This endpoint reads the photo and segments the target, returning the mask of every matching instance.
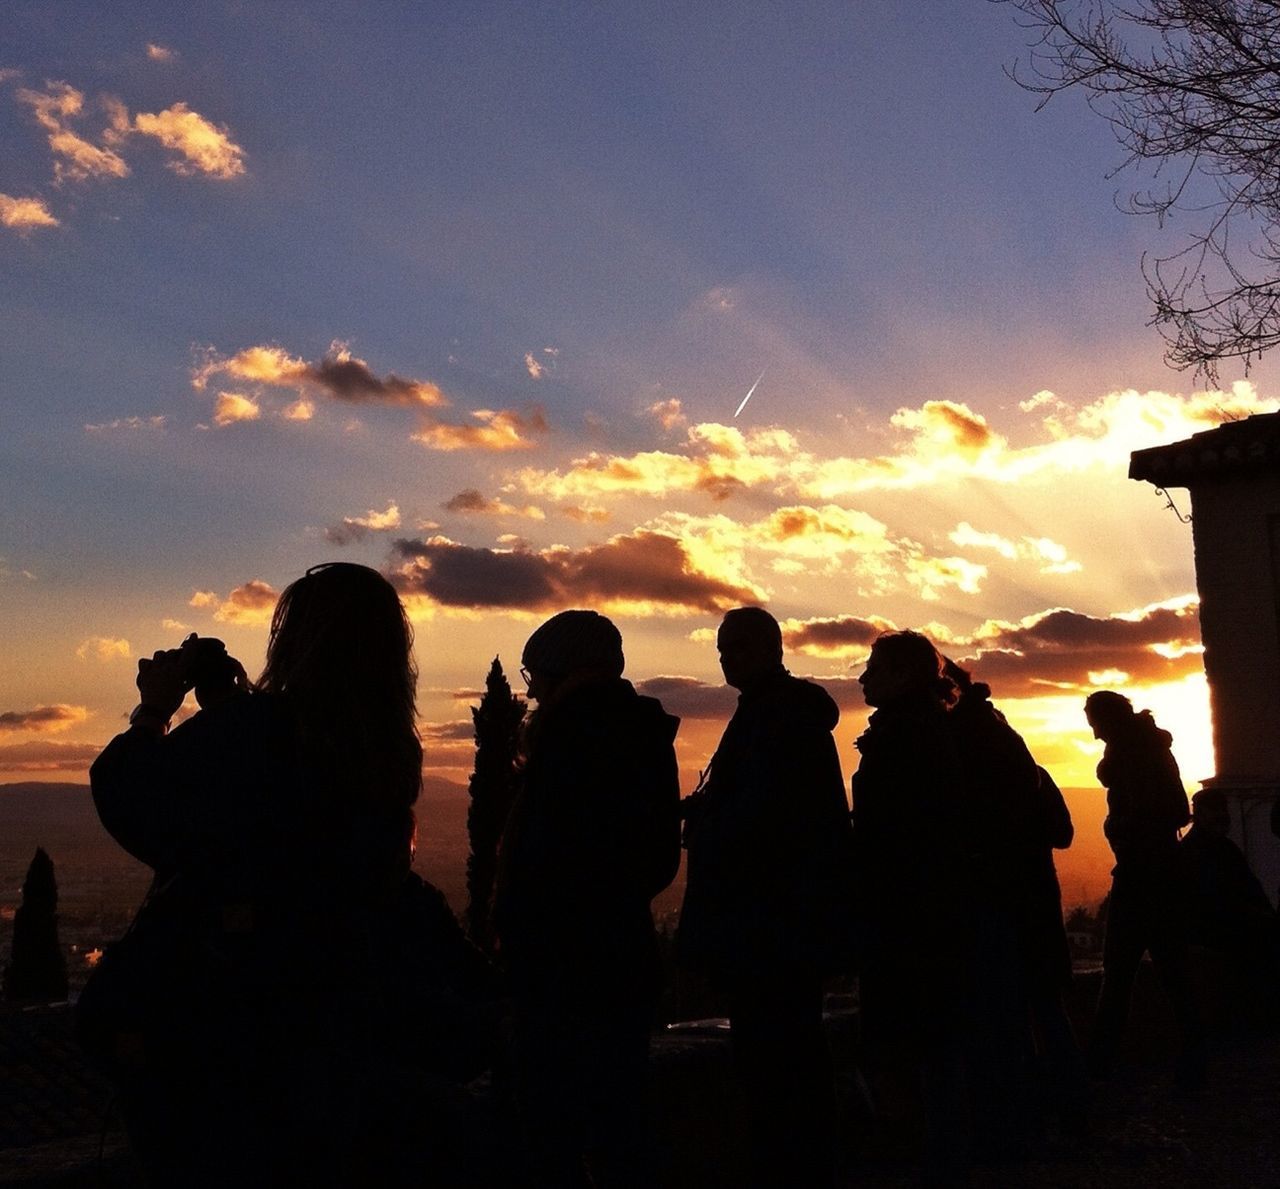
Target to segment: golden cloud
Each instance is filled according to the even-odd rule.
[[[190,109],[186,103],[180,102],[158,113],[137,113],[132,124],[132,130],[138,134],[154,138],[163,146],[179,155],[179,159],[170,162],[169,167],[182,176],[201,174],[221,180],[229,180],[245,173],[244,150],[232,140],[226,127],[216,125]]]
[[[525,367],[530,377],[536,380],[543,378],[546,371],[545,367],[532,352],[527,352],[524,357],[524,361]]]
[[[261,415],[261,408],[252,398],[244,394],[228,391],[220,391],[217,395],[214,408],[214,424],[221,428],[237,423],[258,420]]]
[[[83,661],[91,657],[104,662],[116,659],[128,659],[132,656],[130,643],[126,639],[94,636],[82,641],[76,649],[76,656]]]
[[[41,227],[54,227],[60,225],[59,220],[53,216],[42,199],[31,197],[16,198],[0,192],[0,225],[22,232]]]
[[[400,564],[392,576],[402,593],[426,599],[431,605],[459,609],[503,609],[533,612],[587,605],[624,614],[687,614],[722,610],[747,602],[759,602],[764,593],[754,586],[701,567],[689,554],[684,541],[665,533],[640,529],[576,551],[559,545],[544,550],[472,548],[439,536],[424,540],[398,540],[393,551]]]
[[[400,527],[401,517],[398,505],[392,500],[384,511],[369,510],[364,516],[344,517],[340,523],[324,530],[324,538],[335,545],[344,546],[365,538],[371,533],[386,531]]]
[[[67,122],[83,114],[84,94],[64,82],[49,82],[44,92],[24,88],[17,91],[17,99],[30,107],[37,122],[48,133],[48,142],[55,159],[55,179],[60,182],[67,179],[81,181],[93,177],[126,177],[131,172],[124,159],[111,149],[93,144],[71,129]]]
[[[961,522],[949,535],[949,539],[958,546],[992,550],[1009,560],[1029,560],[1039,565],[1041,574],[1066,574],[1078,572],[1082,569],[1081,564],[1070,559],[1065,547],[1051,539],[1024,536],[1017,542],[993,533],[980,532],[967,522]]]
[[[90,718],[88,709],[80,705],[60,704],[40,705],[28,710],[0,712],[0,732],[46,733],[63,731]]]
[[[531,448],[536,444],[532,436],[545,432],[547,428],[545,416],[540,408],[535,407],[524,413],[508,410],[476,410],[470,414],[479,424],[457,424],[428,420],[410,436],[412,440],[435,450],[448,451],[471,449],[498,452]]]
[[[149,59],[154,61],[167,62],[173,61],[177,56],[176,51],[162,45],[156,43],[148,42],[146,45],[146,52]]]
[[[213,617],[216,621],[247,625],[259,625],[269,623],[279,596],[277,591],[264,581],[256,578],[234,588],[224,600],[215,591],[195,591],[187,604],[193,608],[205,610],[213,609]]]

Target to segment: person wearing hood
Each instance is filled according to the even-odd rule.
[[[1095,736],[1106,745],[1096,775],[1108,794],[1104,833],[1115,856],[1103,956],[1103,978],[1088,1058],[1096,1076],[1105,1076],[1113,1068],[1127,1016],[1132,986],[1144,952],[1148,952],[1173,1005],[1181,1037],[1178,1080],[1190,1089],[1204,1085],[1206,1061],[1201,1023],[1188,968],[1188,889],[1178,849],[1178,832],[1190,819],[1190,810],[1168,732],[1158,727],[1149,711],[1135,712],[1129,698],[1105,689],[1088,695],[1083,709]]]
[[[496,930],[514,1001],[516,1088],[534,1184],[557,1187],[650,1183],[645,1095],[649,1033],[659,986],[659,959],[650,901],[674,880],[680,857],[679,784],[674,742],[679,721],[623,679],[622,639],[613,622],[591,610],[570,610],[554,616],[535,630],[524,647],[522,671],[537,707],[525,724],[521,786],[502,839],[495,904]]]
[[[836,704],[820,685],[794,677],[784,668],[781,631],[775,618],[760,607],[728,611],[718,631],[717,645],[725,681],[739,691],[738,703],[697,791],[685,803],[688,876],[677,941],[677,957],[682,966],[705,974],[727,999],[735,1060],[746,1094],[759,1185],[825,1186],[834,1178],[834,1095],[831,1066],[822,1023],[822,978],[852,965],[848,927],[851,836],[839,758],[831,732],[840,717]]]

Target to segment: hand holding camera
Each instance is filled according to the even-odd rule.
[[[246,672],[242,664],[228,653],[224,642],[212,637],[201,638],[193,632],[179,648],[156,651],[151,658],[139,660],[137,684],[143,704],[167,720],[179,709],[188,691],[194,689],[199,707],[206,709],[250,688]]]

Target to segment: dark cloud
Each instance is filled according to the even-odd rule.
[[[646,604],[691,612],[714,612],[760,599],[758,591],[695,569],[682,541],[666,533],[638,530],[580,550],[556,548],[535,552],[524,548],[503,551],[465,546],[441,537],[419,540],[398,539],[393,550],[403,564],[392,577],[404,593],[424,595],[443,606],[548,610],[580,605],[613,606]]]
[[[693,677],[677,676],[658,676],[634,682],[636,690],[643,695],[659,699],[668,712],[686,720],[716,720],[727,721],[737,706],[738,690],[723,684],[713,686]]]
[[[470,719],[439,723],[425,722],[419,724],[422,738],[426,740],[445,742],[455,742],[464,741],[470,744],[474,742],[474,724]]]
[[[785,621],[782,626],[784,644],[787,648],[822,656],[836,656],[865,651],[881,632],[894,628],[889,621],[876,618],[866,619],[855,616]]]
[[[457,493],[442,505],[445,510],[459,512],[470,512],[483,513],[493,511],[498,505],[498,501],[484,496],[478,489],[470,488]]]
[[[402,378],[392,372],[380,378],[366,362],[343,351],[329,353],[319,361],[308,365],[306,379],[339,400],[351,403],[374,402],[400,406],[435,405],[443,403],[438,387],[428,382]]]
[[[63,704],[37,706],[28,710],[0,712],[0,732],[48,732],[62,730],[76,723],[83,722],[88,716],[87,708]]]
[[[1095,687],[1090,675],[1114,670],[1126,673],[1133,685],[1177,680],[1203,671],[1202,655],[1194,648],[1200,642],[1197,606],[1154,607],[1137,616],[1096,617],[1066,609],[1055,609],[1021,623],[989,627],[959,661],[979,679],[991,684],[997,697],[1042,696],[1056,691],[1088,690]],[[1154,645],[1167,645],[1168,656]]]

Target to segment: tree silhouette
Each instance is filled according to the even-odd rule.
[[[53,862],[43,848],[37,848],[22,887],[22,902],[15,914],[11,955],[4,977],[4,997],[8,1002],[45,1003],[65,1000],[68,992],[66,964],[59,941],[57,926],[57,907],[58,893]]]
[[[470,849],[467,865],[468,903],[466,913],[467,929],[474,942],[489,950],[492,945],[491,901],[496,871],[498,846],[515,794],[515,770],[520,727],[525,711],[525,701],[513,694],[498,657],[494,658],[488,673],[485,692],[478,706],[472,708],[476,747],[475,767],[469,783],[470,804],[467,820]]]
[[[1192,367],[1213,381],[1220,360],[1240,357],[1247,366],[1280,341],[1280,4],[1267,0],[1005,0],[1021,12],[1036,38],[1026,68],[1012,71],[1015,81],[1047,100],[1060,91],[1082,88],[1091,107],[1110,122],[1127,156],[1118,169],[1143,161],[1152,165],[1160,185],[1131,195],[1129,210],[1155,215],[1161,224],[1178,210],[1190,216],[1187,242],[1180,252],[1142,262],[1155,323],[1167,342],[1166,360],[1176,368]]]

